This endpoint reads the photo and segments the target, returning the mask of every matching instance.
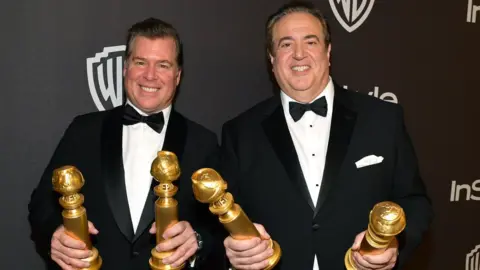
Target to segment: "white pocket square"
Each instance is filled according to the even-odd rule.
[[[366,156],[354,163],[356,164],[357,169],[360,168],[380,163],[382,162],[384,158],[382,156],[370,155],[368,156]]]

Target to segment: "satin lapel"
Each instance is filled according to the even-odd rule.
[[[162,150],[170,151],[176,154],[180,164],[181,164],[185,146],[187,134],[187,124],[184,118],[178,113],[174,110],[172,110],[167,128],[165,139]],[[152,178],[151,188],[148,194],[135,236],[134,237],[133,241],[136,241],[142,234],[145,230],[150,228],[155,219],[155,202],[157,198],[154,193],[153,188],[159,183]],[[179,184],[174,182],[177,186]]]
[[[130,215],[126,191],[123,162],[122,145],[122,124],[123,106],[121,106],[112,110],[112,111],[103,124],[101,136],[101,159],[102,175],[104,182],[108,201],[117,225],[124,236],[130,241],[133,239],[133,228]]]
[[[297,188],[301,195],[306,201],[310,207],[314,210],[314,205],[307,187],[301,167],[298,158],[285,118],[283,109],[279,100],[278,105],[271,115],[263,121],[263,129],[273,148],[278,158],[281,162],[287,173],[288,177]]]
[[[332,187],[335,183],[348,148],[356,120],[356,113],[351,109],[352,105],[345,91],[347,91],[335,84],[335,93],[333,110],[331,127],[326,159],[325,168],[320,191],[315,210],[314,217],[315,217],[324,203]]]

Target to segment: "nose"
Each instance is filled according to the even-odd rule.
[[[299,45],[295,46],[294,57],[295,59],[299,60],[304,58],[304,49],[302,44],[297,44]]]
[[[147,80],[153,80],[157,79],[157,75],[155,66],[154,65],[150,65],[150,67],[149,65],[145,71],[145,75],[144,75]]]

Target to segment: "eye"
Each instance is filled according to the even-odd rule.
[[[142,66],[145,65],[145,62],[140,60],[134,60],[134,65],[138,66]]]
[[[311,40],[306,42],[308,43],[306,44],[311,45],[315,45],[319,43],[315,40]]]
[[[280,44],[280,48],[289,48],[291,45],[291,43],[289,43],[285,42],[285,43]]]
[[[170,65],[165,63],[162,63],[158,64],[158,67],[164,69],[169,69],[170,67]]]

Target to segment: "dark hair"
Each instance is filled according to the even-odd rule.
[[[284,5],[278,10],[268,18],[266,29],[266,48],[268,55],[274,55],[273,50],[274,43],[273,42],[273,29],[276,23],[285,16],[294,13],[301,12],[310,14],[317,18],[320,22],[322,26],[323,30],[325,46],[329,45],[331,41],[330,30],[326,19],[320,10],[311,3],[302,1],[292,1]]]
[[[135,40],[138,36],[150,38],[171,38],[175,41],[176,45],[176,59],[177,65],[181,68],[183,65],[183,58],[182,43],[180,39],[179,35],[176,29],[170,24],[166,22],[159,19],[153,18],[149,18],[130,26],[132,27],[128,30],[126,50],[125,58],[128,59],[131,54],[132,50],[132,46]]]

